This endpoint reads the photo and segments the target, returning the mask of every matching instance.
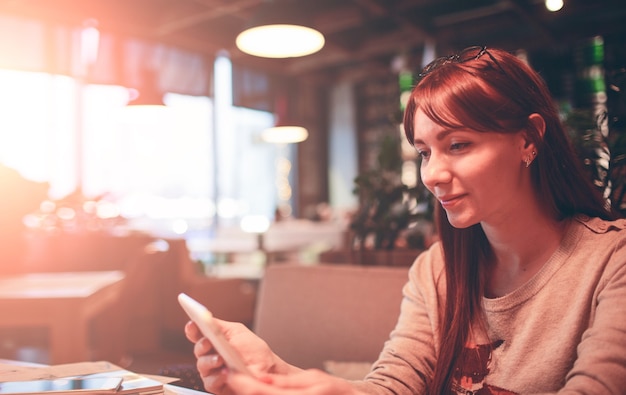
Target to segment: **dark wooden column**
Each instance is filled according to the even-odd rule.
[[[309,136],[307,140],[297,145],[298,158],[297,169],[295,169],[296,178],[294,184],[294,215],[300,218],[306,208],[322,202],[328,202],[329,197],[328,186],[328,130],[329,126],[327,102],[327,88],[323,85],[316,84],[312,81],[306,81],[298,80],[297,85],[297,104],[296,111],[298,118],[309,131]]]

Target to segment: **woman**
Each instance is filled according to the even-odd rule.
[[[419,256],[410,270],[398,323],[368,376],[361,382],[347,382],[315,370],[303,371],[282,361],[263,342],[240,325],[222,322],[227,338],[241,351],[257,379],[227,371],[207,340],[201,339],[194,324],[186,325],[187,337],[196,343],[197,366],[208,391],[241,394],[506,394],[539,393],[626,394],[626,220],[617,219],[584,174],[562,126],[548,90],[536,72],[514,56],[502,50],[473,47],[452,56],[437,59],[423,70],[410,98],[404,121],[406,136],[420,154],[422,181],[439,202],[436,215],[440,241]]]

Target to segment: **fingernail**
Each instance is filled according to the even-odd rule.
[[[214,365],[217,365],[219,361],[219,355],[215,354],[211,354],[213,355],[210,355],[210,363]]]

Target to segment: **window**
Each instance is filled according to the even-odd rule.
[[[4,110],[0,121],[0,161],[16,169],[27,179],[50,183],[50,198],[60,199],[74,192],[78,186],[86,198],[103,197],[117,204],[122,214],[131,219],[134,227],[161,234],[179,233],[205,229],[210,226],[217,212],[226,222],[237,223],[242,216],[252,214],[272,217],[275,207],[275,170],[276,146],[259,141],[260,131],[274,123],[272,113],[232,106],[228,99],[229,84],[216,85],[216,94],[226,92],[227,100],[220,105],[207,97],[167,93],[164,98],[167,106],[148,113],[127,107],[128,91],[125,87],[112,85],[89,85],[82,87],[72,78],[42,73],[0,70],[0,104]],[[227,75],[230,61],[222,63]],[[214,108],[220,108],[220,115],[214,117]]]

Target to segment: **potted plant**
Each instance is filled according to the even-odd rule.
[[[424,230],[432,228],[433,201],[429,193],[420,181],[413,187],[406,186],[401,180],[402,161],[400,137],[386,136],[382,139],[375,167],[358,175],[355,179],[354,193],[359,196],[360,206],[354,214],[350,224],[352,235],[352,245],[356,262],[364,264],[386,264],[390,265],[410,263],[421,249],[425,248],[429,232]],[[408,257],[403,259],[397,256],[403,253]]]

